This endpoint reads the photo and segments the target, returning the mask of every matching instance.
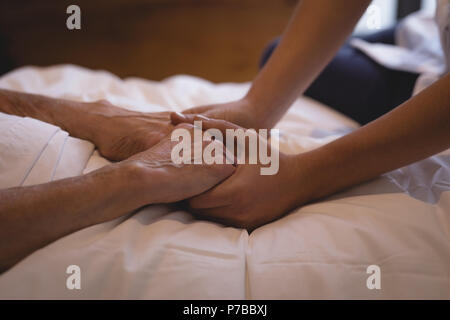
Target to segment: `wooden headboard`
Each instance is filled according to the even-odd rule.
[[[39,65],[43,66],[64,63],[72,63],[95,69],[105,69],[122,77],[135,76],[156,80],[180,73],[196,75],[216,82],[233,81],[247,81],[253,78],[257,71],[260,54],[267,43],[283,31],[296,4],[296,0],[93,0],[72,1],[56,0],[2,0],[0,4],[0,57],[4,70],[24,65]],[[67,13],[66,8],[72,4],[77,4],[81,9],[81,30],[68,30],[66,26]]]

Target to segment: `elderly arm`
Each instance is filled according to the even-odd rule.
[[[0,271],[5,270],[27,255],[47,244],[68,234],[89,226],[114,219],[148,204],[176,202],[203,192],[225,179],[235,171],[232,164],[212,165],[200,164],[177,167],[170,165],[172,147],[175,143],[167,136],[151,149],[135,155],[127,160],[107,166],[85,175],[33,186],[11,188],[0,191]],[[192,126],[184,124],[185,128],[192,130]],[[216,141],[204,143],[220,143]]]
[[[142,197],[136,168],[129,164],[115,164],[86,175],[28,187],[17,187],[4,190],[0,190],[0,272],[10,267],[25,256],[43,246],[57,239],[82,228],[119,217],[145,204]]]
[[[111,160],[123,160],[139,152],[146,150],[157,143],[172,130],[167,113],[145,113],[126,110],[115,106],[104,100],[92,102],[81,102],[63,99],[58,99],[40,95],[0,89],[0,112],[21,116],[33,118],[56,125],[67,131],[70,135],[93,142],[97,147],[102,155]]]

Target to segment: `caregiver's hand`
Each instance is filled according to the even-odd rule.
[[[294,180],[291,169],[294,163],[294,159],[288,156],[280,154],[280,169],[277,174],[264,176],[260,174],[260,166],[246,164],[242,165],[238,165],[236,172],[221,184],[206,192],[189,200],[189,206],[200,216],[238,227],[245,228],[250,230],[279,218],[295,207],[307,201],[308,197],[307,193],[301,198],[298,191],[303,187],[299,186],[299,182]],[[308,186],[304,186],[304,192]]]
[[[271,128],[275,123],[270,118],[265,116],[263,113],[265,109],[262,105],[254,103],[248,96],[239,100],[226,103],[208,105],[191,108],[183,111],[183,114],[190,115],[200,114],[213,119],[221,119],[242,126],[240,127],[257,129],[266,128]]]
[[[168,113],[144,113],[126,110],[115,106],[104,100],[93,102],[81,102],[38,95],[8,90],[0,89],[0,111],[14,115],[30,117],[56,125],[69,132],[72,136],[91,141],[96,145],[102,155],[111,160],[122,160],[151,147],[157,143],[172,130]]]
[[[215,220],[226,224],[249,229],[253,229],[259,226],[279,218],[295,207],[312,199],[311,178],[307,163],[303,164],[301,158],[294,156],[290,156],[280,153],[279,162],[279,171],[274,175],[261,175],[259,164],[244,164],[238,165],[235,173],[219,185],[204,193],[192,198],[188,202],[192,211],[204,218]],[[185,117],[187,122],[202,121],[203,129],[215,128],[223,132],[227,129],[235,129],[239,126],[220,120],[196,117]],[[178,115],[172,113],[172,119],[179,122],[183,119]]]
[[[253,227],[277,217],[290,207],[324,197],[359,183],[367,181],[385,173],[420,160],[450,148],[450,75],[449,73],[426,89],[385,115],[353,132],[316,149],[301,154],[288,157],[280,154],[280,163],[278,175],[272,176],[259,176],[255,166],[244,165],[238,167],[234,175],[220,185],[190,201],[192,207],[198,209],[200,213],[230,221],[237,225]],[[211,126],[220,125],[220,120],[211,120]],[[201,124],[205,127],[205,121]]]

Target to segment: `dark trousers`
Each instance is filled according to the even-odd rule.
[[[417,78],[419,74],[388,69],[380,65],[360,51],[345,43],[336,55],[304,93],[305,95],[323,103],[348,116],[361,124],[365,124],[383,115],[410,98]],[[361,38],[369,42],[377,43],[394,44],[394,28],[369,35]],[[260,67],[265,64],[281,39],[277,38],[265,50],[261,58]]]

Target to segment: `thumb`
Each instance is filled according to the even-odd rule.
[[[177,112],[173,112],[170,114],[170,118],[171,122],[173,125],[177,125],[181,123],[193,123],[195,115],[196,114],[184,114]]]
[[[185,114],[197,114],[206,112],[210,110],[211,108],[211,106],[207,105],[208,106],[203,106],[195,107],[185,110],[181,113]]]
[[[226,129],[242,129],[240,126],[224,120],[218,119],[214,119],[203,116],[205,115],[191,114],[182,114],[177,112],[173,112],[170,114],[170,118],[173,125],[177,125],[181,123],[188,123],[192,124],[196,121],[201,121],[202,123],[203,130],[212,129],[218,129],[225,134]]]

